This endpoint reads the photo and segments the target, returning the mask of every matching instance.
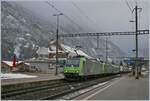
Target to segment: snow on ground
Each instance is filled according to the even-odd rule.
[[[37,76],[30,75],[17,73],[16,74],[14,73],[1,73],[1,79],[9,79],[22,78],[36,78]]]

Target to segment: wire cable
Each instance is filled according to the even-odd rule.
[[[137,0],[134,0],[135,4],[138,5]]]
[[[138,23],[139,25],[138,24],[139,28],[138,28],[140,31],[140,13],[139,11],[138,21],[139,19]]]
[[[82,15],[88,20],[87,23],[87,29],[88,27],[88,21],[89,21],[95,25],[96,26],[97,26],[99,25],[95,23],[90,17],[86,15],[82,9],[75,3],[72,1],[71,2],[73,5],[81,14]],[[99,36],[97,36],[97,50],[99,47]],[[92,29],[93,29],[93,28],[92,27]]]
[[[45,1],[46,3],[58,12],[61,13],[63,13],[64,16],[73,23],[77,26],[78,26],[78,27],[81,31],[83,29],[80,25],[75,22],[73,21],[75,20],[73,20],[68,16],[62,12],[53,5],[47,1]]]
[[[72,0],[71,2],[75,8],[77,8],[82,15],[85,16],[86,19],[91,21],[94,25],[98,26],[90,17],[86,15],[82,9],[78,6],[77,7],[77,3],[76,5]]]
[[[132,9],[129,4],[127,0],[125,0],[126,4],[131,12],[132,14]]]

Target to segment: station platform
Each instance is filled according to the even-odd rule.
[[[135,77],[130,74],[124,75],[123,75],[119,78],[118,78],[103,86],[103,87],[101,86],[97,88],[87,92],[73,99],[74,100],[149,100],[149,72],[143,72],[141,77],[139,79],[135,79]]]
[[[7,85],[14,84],[23,83],[30,82],[41,81],[52,80],[56,80],[63,79],[64,78],[63,74],[60,74],[60,73],[57,75],[56,76],[53,72],[53,74],[50,74],[46,73],[48,74],[42,73],[21,73],[23,74],[31,76],[36,76],[33,78],[13,78],[5,79],[1,79],[1,85]]]

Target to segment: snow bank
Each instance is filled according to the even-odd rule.
[[[17,73],[18,74],[12,73],[3,73],[5,74],[1,73],[1,79],[8,79],[21,78],[36,78],[38,76],[34,76],[25,74],[21,74]]]

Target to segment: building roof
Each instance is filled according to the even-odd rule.
[[[11,61],[1,61],[10,66],[14,65],[13,64],[13,62]]]
[[[13,66],[13,61],[1,61],[11,67]],[[15,63],[17,64],[16,65],[23,63],[23,61],[19,61]]]

